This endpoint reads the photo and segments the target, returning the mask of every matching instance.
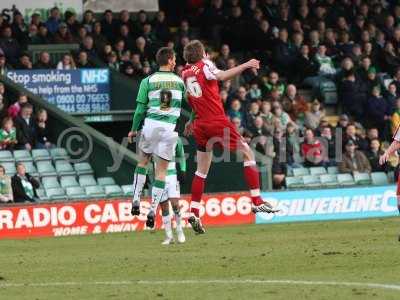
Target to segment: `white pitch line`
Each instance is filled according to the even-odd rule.
[[[107,281],[85,282],[58,282],[36,283],[0,283],[0,288],[25,287],[49,287],[72,286],[101,286],[124,285],[175,285],[198,284],[246,284],[271,285],[275,284],[284,285],[305,285],[328,286],[356,287],[376,289],[396,290],[400,292],[400,285],[394,284],[375,283],[328,281],[316,281],[294,280],[261,280],[245,279],[241,280],[237,279],[205,280],[149,280],[127,281]]]

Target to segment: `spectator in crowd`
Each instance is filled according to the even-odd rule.
[[[12,35],[12,31],[11,27],[7,26],[4,26],[2,30],[2,35],[0,39],[0,48],[2,52],[6,58],[7,61],[12,64],[16,64],[21,51],[20,46],[18,42]]]
[[[297,94],[297,89],[295,85],[289,84],[287,87],[285,95],[282,100],[282,105],[284,110],[288,113],[290,117],[297,125],[302,126],[305,121],[305,115],[308,110],[308,106],[303,96]]]
[[[59,28],[61,21],[60,11],[59,11],[58,7],[53,7],[50,11],[50,15],[48,19],[45,24],[49,32],[52,34],[56,33]]]
[[[42,51],[39,56],[39,58],[37,62],[35,63],[33,67],[36,69],[53,69],[54,67],[53,63],[52,65],[50,54],[46,51]]]
[[[286,85],[279,80],[279,75],[276,71],[271,71],[269,74],[267,79],[264,79],[264,84],[262,88],[263,96],[264,97],[269,95],[273,90],[277,90],[280,97],[281,96],[283,95],[286,89]]]
[[[233,99],[231,103],[230,108],[228,111],[228,116],[229,116],[231,120],[236,117],[240,119],[243,124],[243,122],[244,118],[242,108],[241,101],[240,103],[239,99]]]
[[[21,92],[18,96],[17,101],[8,108],[8,116],[9,116],[14,119],[19,115],[21,108],[24,104],[28,103],[28,98],[26,94],[22,93]]]
[[[396,109],[396,101],[398,97],[397,96],[396,84],[393,82],[391,82],[388,86],[388,88],[384,94],[384,97],[387,103],[388,109],[391,116],[395,111]]]
[[[310,111],[305,112],[305,116],[304,125],[308,128],[310,128],[314,130],[317,129],[319,125],[321,120],[325,115],[324,109],[322,107],[320,102],[316,99],[312,102]]]
[[[0,119],[3,119],[7,114],[7,105],[8,105],[7,101],[5,97],[5,89],[4,84],[0,82]]]
[[[2,127],[0,131],[0,150],[13,150],[15,145],[17,144],[16,130],[13,123],[13,119],[10,117],[5,117],[2,121]]]
[[[22,53],[19,59],[19,64],[18,62],[17,67],[18,69],[27,70],[32,69],[33,66],[29,55],[28,53]]]
[[[279,102],[275,102],[273,106],[272,112],[277,122],[277,126],[281,129],[285,131],[288,124],[294,124],[294,123],[291,119],[288,113],[284,112],[280,103]]]
[[[54,36],[54,42],[60,44],[68,44],[76,42],[76,39],[74,39],[73,35],[70,33],[68,27],[66,23],[61,23],[59,26],[58,30]]]
[[[381,134],[380,139],[384,139],[387,128],[388,121],[390,120],[390,110],[385,99],[381,95],[381,90],[379,86],[374,86],[372,90],[371,96],[368,98],[366,106],[366,115],[368,119],[367,123],[369,127],[376,127]]]
[[[9,203],[13,202],[13,194],[11,186],[11,180],[9,176],[6,173],[4,166],[0,165],[0,203]]]
[[[58,62],[57,67],[57,69],[62,70],[68,70],[75,69],[76,67],[75,63],[72,56],[69,54],[65,54],[62,59],[62,60]]]
[[[381,155],[385,152],[381,150],[380,143],[378,139],[372,139],[370,143],[370,149],[366,154],[366,155],[371,166],[371,171],[374,172],[387,172],[387,165],[382,165],[379,163],[379,159]]]
[[[329,126],[324,126],[321,131],[321,137],[320,141],[322,144],[324,152],[324,157],[325,165],[328,166],[332,166],[336,164],[336,146],[337,148],[335,137],[332,133],[332,128]]]
[[[41,24],[38,29],[38,33],[36,38],[37,40],[36,44],[50,44],[52,41],[52,37],[51,37],[47,28],[46,25],[42,24]]]
[[[13,194],[14,202],[18,203],[25,202],[36,202],[37,196],[36,189],[39,188],[39,182],[28,173],[26,173],[26,169],[24,164],[22,162],[18,162],[16,166],[17,172],[11,179],[11,183]]]
[[[343,155],[342,160],[338,165],[340,173],[352,173],[359,172],[364,173],[366,172],[371,173],[371,166],[367,158],[362,151],[356,150],[357,145],[355,144],[353,140],[347,140],[345,147],[345,152]]]
[[[312,129],[308,128],[305,130],[304,137],[304,141],[301,145],[301,150],[302,156],[304,159],[304,166],[309,167],[317,166],[321,166],[323,162],[323,158],[322,156],[323,150],[320,141],[315,137],[314,132]]]
[[[227,70],[228,60],[233,57],[231,57],[229,45],[225,44],[224,43],[221,47],[220,52],[216,60],[216,65],[219,69],[223,70]]]
[[[286,174],[287,170],[287,155],[285,147],[285,142],[284,133],[282,129],[277,128],[274,133],[273,140],[273,145],[274,149],[273,154],[272,168],[273,182],[273,189],[280,189],[284,187]]]
[[[5,55],[0,50],[0,75],[6,75],[6,72],[10,69],[12,68],[7,64]]]
[[[50,141],[49,134],[49,130],[47,124],[48,117],[47,112],[45,109],[40,109],[37,111],[36,118],[35,130],[36,136],[36,148],[41,149],[48,149],[52,147],[53,147],[53,145]]]
[[[348,71],[344,72],[344,76],[343,80],[340,84],[339,89],[339,94],[345,113],[353,116],[356,121],[360,121],[363,120],[364,114],[365,99],[364,95],[360,91],[360,85],[356,78],[356,77],[352,69]]]
[[[87,52],[83,50],[82,50],[80,51],[79,52],[78,57],[76,65],[77,68],[91,68],[95,67],[94,64],[89,61]]]
[[[21,108],[20,114],[15,118],[15,124],[18,144],[17,145],[18,149],[23,149],[30,150],[34,148],[35,144],[35,123],[32,117],[33,110],[33,106],[29,103],[25,103]]]
[[[357,129],[356,127],[357,125],[353,123],[352,123],[347,126],[344,137],[343,144],[346,145],[349,140],[352,140],[356,146],[358,150],[364,151],[368,150],[369,144],[368,146],[368,141],[367,141],[359,136],[357,133]]]

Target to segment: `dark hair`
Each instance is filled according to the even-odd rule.
[[[21,107],[21,111],[23,109],[27,109],[25,108],[29,109],[33,109],[33,105],[31,103],[27,102],[28,103],[24,103]]]
[[[198,40],[193,40],[186,45],[183,52],[183,56],[187,63],[191,64],[196,63],[202,59],[205,51],[204,45]]]
[[[159,66],[164,66],[168,65],[168,61],[174,57],[175,53],[173,49],[167,47],[163,47],[159,49],[156,54],[156,61]]]
[[[0,165],[0,169],[3,170],[4,175],[6,172],[6,170],[4,166],[2,165]]]
[[[4,127],[7,122],[12,121],[14,120],[10,117],[9,116],[5,117],[2,121],[2,127]]]

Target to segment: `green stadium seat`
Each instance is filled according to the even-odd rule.
[[[35,162],[40,161],[51,160],[50,154],[48,150],[44,149],[36,149],[32,150],[32,155],[33,159]]]
[[[13,156],[12,152],[7,150],[0,150],[0,164],[4,162],[15,162],[15,158]]]
[[[66,190],[67,197],[72,200],[81,199],[87,198],[87,196],[84,188],[79,186],[75,186],[71,187],[67,187]]]
[[[56,160],[55,163],[56,172],[60,175],[76,175],[76,173],[73,167],[68,161],[64,160]]]
[[[327,168],[328,174],[339,174],[339,171],[337,166],[331,166]]]
[[[303,176],[311,174],[309,172],[309,169],[305,168],[293,168],[293,173],[295,177]]]
[[[375,172],[371,173],[372,184],[375,185],[388,185],[389,183],[387,175],[383,172]]]
[[[85,190],[87,197],[92,198],[106,198],[106,195],[102,186],[101,186],[95,185],[97,186],[89,186],[85,187]]]
[[[16,171],[16,167],[14,162],[3,162],[2,164],[6,171],[6,173],[8,176],[12,176],[15,175]]]
[[[68,160],[69,158],[69,156],[67,150],[64,148],[53,148],[51,149],[50,150],[50,155],[53,160]]]
[[[54,176],[50,176],[52,177],[46,177],[42,178],[42,184],[45,189],[56,188],[60,188],[60,183],[58,182],[58,178]]]
[[[46,189],[46,195],[50,198],[48,199],[56,201],[59,200],[67,200],[67,197],[65,193],[64,189],[60,188],[48,188],[50,189]]]
[[[116,184],[115,180],[111,177],[100,177],[97,179],[98,185],[104,186],[111,185],[116,185]]]
[[[371,183],[371,178],[369,173],[354,173],[354,179],[356,183],[356,184],[361,185],[370,185]]]
[[[39,176],[39,174],[35,166],[32,161],[28,161],[23,163],[26,169],[26,172],[30,174],[30,175],[35,177]]]
[[[74,187],[79,186],[79,184],[76,179],[75,176],[62,176],[60,179],[61,187],[63,188]]]
[[[16,150],[13,152],[15,160],[18,162],[28,162],[33,160],[31,155],[29,151],[27,150]]]
[[[351,186],[355,185],[355,183],[354,179],[352,175],[348,173],[344,173],[346,174],[338,174],[337,177],[338,181],[341,186]]]
[[[37,164],[37,169],[41,177],[48,176],[57,176],[57,173],[54,167],[51,162],[52,161],[45,160],[47,161],[37,161],[36,166]]]
[[[303,188],[304,186],[304,182],[302,177],[286,177],[286,187],[289,189],[296,189]]]
[[[78,175],[89,175],[94,173],[92,168],[89,163],[85,162],[81,163],[75,163],[74,166],[75,170],[77,174]]]
[[[37,189],[36,192],[40,201],[48,201],[49,199],[46,194],[45,191],[46,190],[41,189]]]
[[[338,181],[337,176],[336,174],[322,174],[324,175],[320,175],[320,179],[322,186],[327,187],[335,187],[339,185]]]
[[[323,167],[311,167],[310,169],[309,167],[310,173],[310,175],[320,175],[327,174],[327,170]]]
[[[122,185],[121,187],[123,191],[124,196],[129,196],[129,197],[133,196],[133,185]]]
[[[81,175],[83,176],[79,176],[79,185],[83,187],[92,186],[96,186],[97,184],[96,180],[94,179],[93,175]]]
[[[121,187],[117,185],[106,185],[108,186],[104,186],[104,190],[107,197],[119,197],[123,196],[124,193]]]
[[[307,189],[309,187],[313,188],[316,188],[321,186],[320,177],[317,175],[305,175],[307,176],[303,176],[303,181],[304,185]]]
[[[289,177],[290,177],[294,176],[293,172],[293,168],[287,168],[286,176]]]

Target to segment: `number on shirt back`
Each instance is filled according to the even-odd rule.
[[[190,95],[194,97],[198,98],[202,96],[202,91],[200,86],[195,76],[190,76],[192,77],[188,77],[186,80],[187,89]]]

